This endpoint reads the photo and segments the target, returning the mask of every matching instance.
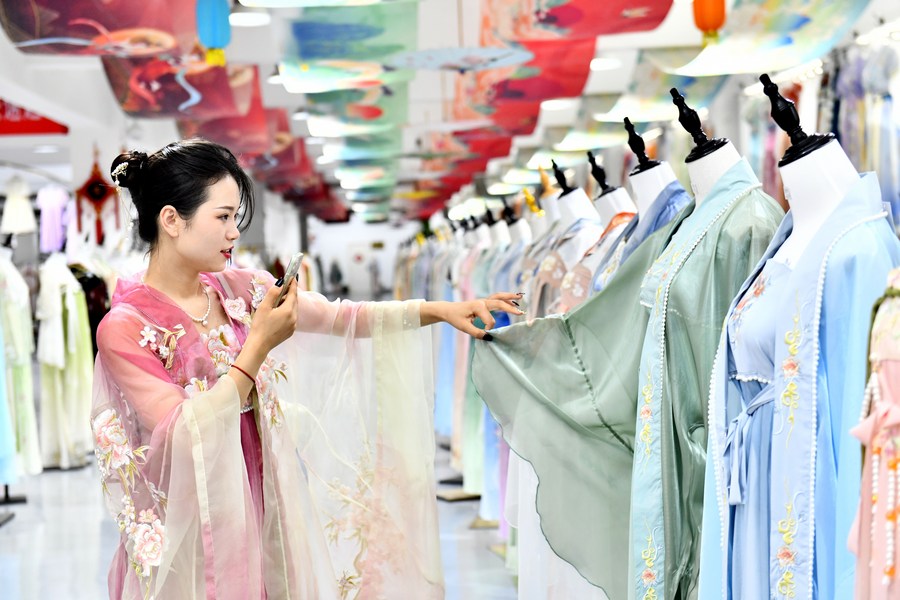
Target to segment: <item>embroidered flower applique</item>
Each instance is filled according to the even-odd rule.
[[[256,310],[264,298],[267,291],[267,286],[266,281],[257,275],[251,279],[251,307],[254,312]]]
[[[287,380],[286,370],[288,366],[284,363],[276,363],[272,358],[267,358],[260,368],[257,378],[257,392],[260,404],[269,423],[275,427],[281,426],[283,414],[275,387],[278,381],[282,379]]]
[[[171,368],[174,360],[178,339],[185,335],[184,325],[178,324],[171,331],[160,327],[154,328],[148,325],[140,331],[141,338],[138,342],[139,347],[148,347],[162,360],[164,365],[167,370]]]
[[[186,392],[192,397],[197,394],[208,391],[209,388],[207,379],[205,377],[201,379],[195,378],[197,377],[192,377],[189,383],[185,387]]]
[[[247,305],[243,298],[230,298],[225,300],[224,305],[226,311],[231,318],[248,326],[250,325],[252,319],[247,309]]]

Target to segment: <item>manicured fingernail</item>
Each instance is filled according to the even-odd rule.
[[[523,315],[525,314],[525,311],[520,309],[519,308],[518,314]]]
[[[517,292],[517,295],[521,297],[524,296],[524,292]]]
[[[299,284],[299,274],[297,274],[295,275],[295,279]]]
[[[483,342],[484,341],[485,341],[489,342],[493,340],[493,336],[491,334],[487,333],[482,337]]]
[[[283,284],[283,278],[278,278],[275,283],[274,285],[278,287],[281,287]]]
[[[510,302],[517,307],[521,306],[514,300]]]

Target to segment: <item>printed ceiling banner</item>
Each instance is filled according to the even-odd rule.
[[[317,185],[319,177],[309,156],[308,155],[303,138],[295,138],[287,148],[278,154],[278,163],[263,169],[254,170],[254,176],[272,190],[278,192],[291,192],[308,188]]]
[[[177,0],[0,0],[0,24],[14,45],[23,52],[45,54],[111,55],[129,57],[144,57],[164,54],[179,55],[189,51],[196,41],[195,2]]]
[[[270,148],[263,153],[255,155],[244,155],[240,157],[243,167],[252,172],[257,179],[263,180],[266,174],[283,165],[296,163],[300,159],[294,137],[291,133],[288,114],[286,109],[265,109],[265,114],[269,138],[272,142]]]
[[[486,26],[491,28],[496,36],[505,40],[530,40],[594,38],[602,34],[627,33],[653,30],[662,23],[671,8],[672,0],[482,0],[482,14]]]
[[[527,62],[534,57],[529,52],[520,48],[494,48],[477,47],[473,48],[442,48],[399,53],[387,60],[389,65],[397,68],[458,71],[459,73],[519,65]]]
[[[642,51],[639,56],[628,91],[622,95],[610,111],[592,115],[594,120],[604,122],[622,123],[626,116],[634,123],[642,122],[669,121],[678,118],[678,110],[673,104],[670,89],[677,88],[691,107],[698,110],[710,104],[726,80],[725,76],[703,77],[694,77],[669,74],[662,71],[649,59],[648,52]],[[680,51],[672,50],[673,54]]]
[[[17,105],[7,102],[0,98],[0,135],[33,135],[56,134],[68,134],[68,127]]]
[[[114,95],[125,113],[133,116],[147,118],[189,117],[195,119],[212,119],[245,114],[250,108],[254,87],[257,86],[254,66],[230,64],[224,67],[208,65],[200,54],[192,54],[177,60],[163,57],[124,58],[109,56],[102,57],[103,66]]]
[[[397,182],[397,166],[394,161],[381,164],[371,164],[360,166],[344,166],[336,168],[334,173],[344,190],[358,190],[374,188],[394,187]]]
[[[311,8],[303,10],[302,18],[291,23],[289,46],[286,59],[280,63],[279,70],[287,91],[297,93],[312,93],[371,86],[411,79],[412,73],[400,72],[384,63],[391,55],[415,49],[417,42],[418,4],[407,2],[363,6],[348,6],[336,10],[332,8]]]
[[[179,131],[183,137],[203,137],[224,145],[236,154],[261,154],[267,152],[272,146],[273,142],[266,110],[262,103],[257,67],[251,67],[252,91],[249,110],[244,115],[228,116],[209,120],[179,119]]]
[[[387,132],[406,123],[409,103],[408,87],[406,83],[391,85],[384,85],[364,89],[342,90],[317,94],[309,94],[305,97],[310,104],[306,111],[311,115],[306,119],[310,136],[328,138],[367,135]]]
[[[402,134],[399,128],[391,131],[372,135],[348,137],[343,139],[343,143],[327,143],[323,145],[322,163],[374,160],[396,158],[402,154]]]
[[[684,76],[702,76],[741,73],[759,74],[787,69],[821,57],[832,49],[852,28],[868,4],[869,0],[736,0],[729,12],[718,42],[710,45],[689,60],[677,60],[663,51],[655,51],[650,54],[665,70]]]
[[[363,5],[382,4],[398,4],[416,2],[420,0],[239,0],[240,4],[247,7],[291,8],[304,7],[346,7]]]

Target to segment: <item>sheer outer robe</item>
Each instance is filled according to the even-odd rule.
[[[641,598],[650,595],[663,599],[696,597],[706,441],[706,401],[709,379],[724,317],[735,294],[766,248],[785,213],[778,204],[761,190],[761,185],[745,160],[726,171],[688,221],[684,223],[643,281],[640,302],[651,312],[642,351],[635,423],[637,433],[631,495],[630,597]]]
[[[861,489],[859,444],[848,431],[858,421],[865,384],[868,323],[872,305],[880,295],[889,269],[900,264],[900,246],[882,210],[876,175],[866,173],[834,211],[801,256],[791,275],[789,295],[796,300],[776,316],[776,330],[782,337],[776,346],[774,387],[776,391],[771,464],[770,594],[775,598],[849,598],[853,595],[854,561],[845,545]],[[719,343],[715,369],[711,378],[709,451],[711,458],[706,469],[706,502],[703,510],[702,598],[727,598],[725,541],[729,533],[722,457],[728,416],[739,413],[724,367],[726,338]],[[746,290],[769,257],[773,256],[792,230],[792,219],[789,213],[758,266],[743,285]]]
[[[98,334],[100,345],[92,422],[107,503],[124,533],[110,575],[111,597],[121,585],[123,598],[143,598],[147,593],[163,598],[260,598],[263,581],[269,598],[336,598],[359,591],[359,597],[398,597],[406,593],[427,599],[443,596],[432,472],[430,344],[426,330],[418,329],[418,303],[329,303],[317,294],[300,292],[298,332],[271,355],[257,377],[256,415],[262,447],[265,512],[261,532],[257,530],[241,444],[237,392],[227,375],[217,381],[211,355],[187,316],[164,297],[137,282],[122,282]],[[268,274],[234,270],[203,278],[216,289],[242,344],[253,309],[272,281]]]
[[[640,349],[647,317],[637,301],[642,277],[692,208],[692,204],[666,227],[649,238],[606,289],[571,312],[493,331],[494,341],[474,344],[473,378],[479,392],[497,420],[511,449],[532,464],[540,480],[536,502],[543,531],[554,551],[574,566],[587,580],[604,587],[611,598],[625,598],[627,554],[620,550],[627,545],[628,526],[627,522],[634,432],[634,416]]]

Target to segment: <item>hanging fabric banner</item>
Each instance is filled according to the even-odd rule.
[[[41,54],[84,54],[144,57],[165,54],[179,55],[190,51],[196,39],[195,3],[178,0],[143,0],[138,2],[99,0],[31,0],[27,1],[3,0],[0,12],[0,23],[13,44],[23,52]]]
[[[33,135],[56,134],[68,134],[68,127],[24,108],[0,99],[0,135]]]

